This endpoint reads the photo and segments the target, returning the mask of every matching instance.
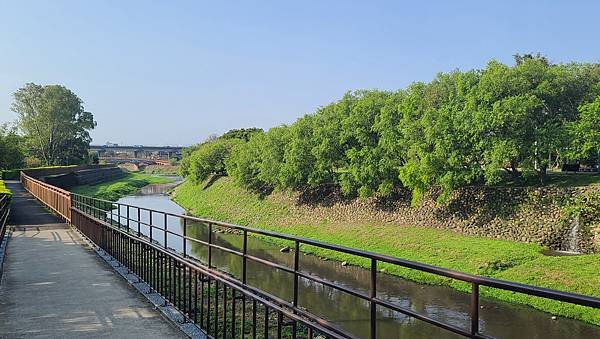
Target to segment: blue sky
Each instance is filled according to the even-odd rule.
[[[13,92],[27,82],[66,85],[84,100],[86,109],[94,113],[99,126],[92,133],[95,143],[116,142],[126,144],[187,145],[201,141],[212,133],[222,133],[232,128],[257,126],[267,128],[294,120],[338,98],[347,90],[366,88],[399,89],[415,81],[429,81],[437,72],[482,67],[492,58],[511,64],[514,53],[541,52],[554,62],[600,62],[600,53],[598,16],[600,1],[548,1],[544,4],[526,1],[436,1],[420,2],[382,1],[210,1],[18,1],[0,0],[0,123],[14,120],[17,116],[9,110]]]

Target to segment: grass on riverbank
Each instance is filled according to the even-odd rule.
[[[85,185],[73,187],[71,191],[75,193],[111,201],[115,201],[124,196],[135,194],[143,187],[152,184],[160,184],[172,182],[175,180],[174,179],[166,177],[140,173],[127,173],[125,177],[118,179],[93,185]]]
[[[289,217],[291,212],[300,213],[290,205],[261,198],[238,187],[228,178],[222,178],[203,191],[203,186],[185,182],[175,190],[175,201],[195,215],[314,239],[375,252],[464,272],[560,290],[600,297],[600,254],[575,256],[551,257],[541,254],[542,246],[517,242],[462,235],[445,230],[403,226],[386,223],[362,224],[353,224],[314,220],[310,222],[297,223],[298,219],[307,220],[305,215],[300,218]],[[552,314],[581,320],[600,325],[600,310],[494,289],[481,288],[482,295],[529,305]],[[469,286],[464,283],[405,268],[384,264],[379,266],[389,273],[422,283],[446,285],[468,292]],[[327,258],[365,267],[370,264],[353,256],[306,247],[302,249]]]
[[[150,174],[165,175],[174,176],[179,175],[179,170],[180,166],[178,165],[172,166],[174,165],[147,165],[142,172],[143,173]]]

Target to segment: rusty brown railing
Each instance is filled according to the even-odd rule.
[[[21,171],[20,179],[24,188],[41,202],[69,223],[71,220],[71,196],[70,192],[43,182],[37,179],[31,177],[22,172]]]
[[[600,308],[600,298],[561,291],[464,273],[416,262],[305,238],[211,220],[175,214],[73,194],[73,212],[76,216],[74,224],[97,244],[131,269],[127,262],[132,262],[135,268],[136,262],[128,253],[131,243],[140,243],[150,252],[160,252],[157,265],[150,253],[151,266],[141,269],[143,279],[175,305],[184,298],[183,310],[201,325],[211,324],[208,328],[210,336],[219,337],[225,334],[221,327],[204,318],[194,318],[198,309],[185,303],[185,298],[192,298],[191,305],[198,305],[198,295],[182,294],[178,288],[161,285],[162,258],[166,258],[192,270],[200,269],[208,283],[214,279],[228,288],[259,296],[273,305],[296,317],[286,317],[283,323],[292,326],[290,330],[293,338],[300,336],[299,326],[293,327],[299,321],[303,328],[335,338],[357,338],[353,334],[345,331],[330,321],[312,313],[310,305],[298,305],[299,279],[307,280],[340,291],[370,304],[370,332],[368,337],[374,339],[386,334],[377,334],[377,307],[400,313],[465,337],[474,338],[490,338],[479,329],[480,285],[594,308]],[[380,262],[429,273],[469,283],[471,287],[470,310],[471,322],[467,328],[438,320],[407,307],[391,302],[380,297],[377,290],[377,273]],[[370,264],[370,288],[367,293],[355,290],[333,281],[327,280],[304,271],[299,263],[299,254],[303,246],[312,246],[326,250],[353,255],[367,260]],[[293,275],[293,295],[291,300],[286,300],[248,284],[246,277],[247,264],[250,260]],[[291,266],[251,254],[247,239],[252,235],[264,236],[291,242],[294,258]],[[243,271],[240,279],[219,270],[211,259],[212,250],[223,251],[241,258]],[[244,248],[240,251],[214,243],[215,228],[222,228],[241,233]],[[208,259],[206,263],[199,263],[191,256],[189,246],[193,242],[208,249]],[[202,223],[208,230],[208,239],[202,240],[188,234],[191,223]],[[180,219],[175,223],[181,225],[183,234],[174,233],[168,226],[170,218]],[[170,237],[176,237],[180,242],[182,251],[175,251]],[[223,303],[236,303],[224,297]],[[302,336],[313,337],[304,330]],[[86,227],[78,227],[79,219]],[[183,280],[187,279],[184,267]],[[182,278],[176,274],[168,277]],[[277,328],[281,329],[281,323],[276,323]],[[214,298],[221,294],[216,290]]]
[[[253,337],[273,337],[312,338],[320,335],[329,338],[357,338],[330,321],[311,312],[311,305],[298,305],[299,281],[310,281],[360,299],[369,305],[369,338],[374,339],[388,334],[377,332],[377,308],[400,313],[462,336],[472,338],[490,338],[479,328],[480,286],[483,286],[600,309],[600,298],[560,291],[463,273],[425,264],[305,238],[211,220],[180,215],[73,194],[22,174],[21,179],[25,188],[51,209],[66,219],[94,244],[117,260],[168,301],[184,313],[187,320],[200,326],[212,338],[244,337],[249,334]],[[468,283],[470,287],[470,324],[463,326],[444,322],[412,309],[382,298],[377,287],[378,265],[383,263],[416,270]],[[359,291],[304,271],[300,264],[299,253],[306,246],[359,257],[370,265],[370,282],[368,291]],[[251,285],[246,279],[247,265],[250,260],[293,275],[293,294],[291,299],[284,299]],[[248,239],[251,235],[264,236],[291,243],[294,259],[291,265],[256,256],[250,251]],[[214,250],[226,252],[241,258],[242,274],[240,279],[216,268],[211,254]],[[240,233],[243,238],[243,248],[239,250],[222,246],[214,242],[215,227]],[[207,263],[199,261],[191,255],[189,246],[192,242],[208,250]],[[195,227],[206,227],[208,238],[204,240],[188,235],[191,223],[196,223]],[[177,218],[177,224],[182,226],[182,235],[168,228],[168,218]],[[169,237],[174,237],[183,250],[175,250]]]

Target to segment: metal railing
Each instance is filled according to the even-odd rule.
[[[329,327],[327,322],[300,314],[297,309],[283,305],[263,294],[247,288],[228,276],[187,257],[179,255],[168,248],[107,216],[107,212],[114,206],[110,202],[74,195],[72,214],[72,224],[91,241],[134,273],[168,301],[185,314],[187,320],[199,325],[212,338],[236,338],[248,336],[266,338],[270,337],[315,338],[319,336],[330,338],[343,337]]]
[[[70,192],[43,182],[37,179],[31,177],[22,172],[21,171],[20,180],[24,188],[45,205],[69,223],[71,220],[71,201]]]
[[[600,298],[559,291],[463,273],[434,266],[310,239],[206,219],[180,215],[72,194],[73,212],[74,218],[72,224],[99,246],[139,275],[154,288],[213,336],[226,334],[226,330],[221,331],[215,314],[212,319],[210,311],[223,313],[223,324],[232,323],[231,333],[245,333],[242,325],[241,332],[234,332],[235,322],[235,302],[237,293],[258,302],[266,309],[267,314],[262,329],[268,334],[270,326],[269,309],[277,313],[277,337],[281,336],[282,325],[290,326],[291,337],[296,338],[299,334],[311,337],[315,331],[328,337],[349,338],[355,337],[329,321],[311,313],[310,304],[301,309],[298,304],[299,282],[300,278],[335,289],[369,303],[369,338],[377,338],[377,308],[381,307],[394,312],[398,312],[454,333],[471,338],[488,338],[479,330],[479,288],[483,286],[566,302],[572,304],[600,308]],[[465,282],[471,285],[470,300],[470,328],[464,328],[441,321],[378,297],[377,288],[378,263],[391,264]],[[370,263],[370,287],[367,294],[302,271],[298,264],[301,246],[312,246],[317,248],[356,256]],[[249,285],[247,281],[247,264],[250,260],[293,275],[293,295],[289,301]],[[265,236],[292,243],[294,256],[293,265],[289,266],[250,254],[248,246],[248,235]],[[191,304],[181,303],[177,288],[164,284],[186,284],[185,279],[189,279],[190,274],[202,282],[202,294],[205,289],[204,283],[208,283],[208,295],[211,294],[211,283],[216,284],[213,310],[209,298],[205,314],[205,299],[202,295],[199,309],[197,299]],[[216,269],[213,264],[212,253],[215,249],[240,257],[242,261],[241,280]],[[243,238],[242,251],[215,244],[213,237],[215,227],[224,228],[240,233]],[[189,255],[188,242],[207,247],[208,253],[208,263],[204,266]],[[208,239],[202,240],[188,235],[188,225],[194,222],[206,224],[208,228]],[[177,218],[182,228],[182,235],[168,229],[168,218]],[[227,320],[227,308],[219,310],[218,295],[224,297],[221,306],[233,303],[230,315],[233,320]],[[180,242],[181,252],[174,250],[173,238]],[[256,310],[252,309],[253,327],[256,332]],[[183,276],[166,272],[183,268]],[[242,308],[242,320],[247,312]],[[198,282],[191,285],[198,289]],[[145,235],[141,228],[149,230]],[[184,287],[183,298],[187,298]]]
[[[10,212],[10,208],[11,196],[10,194],[0,194],[0,245],[3,241],[4,237],[6,233],[6,226]],[[1,271],[1,266],[0,268],[0,273]]]

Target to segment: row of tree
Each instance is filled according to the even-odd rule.
[[[517,55],[515,64],[510,66],[494,61],[490,62],[485,69],[442,73],[429,83],[417,82],[397,92],[366,90],[347,93],[338,101],[320,108],[313,114],[304,116],[291,125],[272,128],[265,133],[254,131],[249,138],[218,138],[189,149],[184,158],[183,174],[194,180],[202,180],[212,173],[229,174],[239,184],[249,189],[282,188],[336,184],[345,194],[365,196],[392,194],[399,186],[411,189],[416,200],[433,186],[442,187],[442,200],[458,187],[479,183],[494,184],[508,176],[518,180],[524,172],[536,174],[543,184],[548,169],[567,162],[588,161],[593,165],[600,149],[600,64],[553,64],[540,55]]]
[[[41,165],[46,166],[76,164],[84,163],[89,161],[89,145],[92,140],[88,132],[96,126],[92,113],[84,111],[82,100],[74,93],[65,87],[58,85],[48,85],[44,86],[29,83],[15,93],[12,110],[18,114],[17,125],[11,128],[5,125],[0,128],[0,169],[8,169]]]

